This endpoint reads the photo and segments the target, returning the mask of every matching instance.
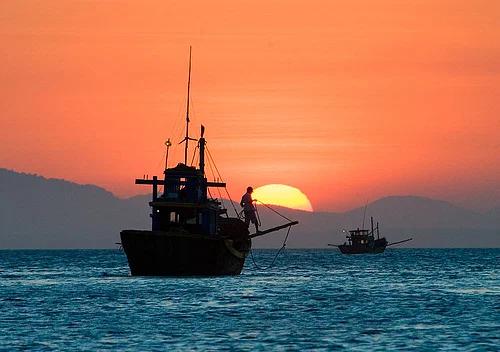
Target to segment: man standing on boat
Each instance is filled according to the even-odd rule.
[[[247,191],[242,197],[240,204],[243,208],[245,220],[245,222],[247,226],[248,227],[251,221],[255,226],[256,232],[257,233],[259,232],[258,227],[258,223],[256,215],[256,209],[253,203],[254,201],[252,198],[253,188],[249,186],[248,188],[247,186]]]

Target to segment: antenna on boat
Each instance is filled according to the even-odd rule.
[[[362,229],[364,229],[364,226],[366,213],[368,202],[368,200],[367,200],[365,205],[363,218]]]
[[[200,155],[199,156],[200,160],[199,161],[199,168],[202,175],[204,175],[205,157],[205,141],[204,136],[205,128],[202,124],[201,127],[201,136],[199,140]]]
[[[170,140],[170,138],[167,138],[169,139],[165,142],[166,148],[166,152],[165,165],[165,169],[167,169],[168,157],[169,153],[169,149],[172,144]]]
[[[188,77],[187,94],[187,98],[186,119],[186,133],[185,137],[179,144],[185,142],[184,164],[187,165],[188,141],[191,140],[195,141],[197,139],[190,138],[189,135],[189,109],[190,91],[190,87],[191,65],[191,49],[192,47],[190,45],[189,52],[189,62]]]

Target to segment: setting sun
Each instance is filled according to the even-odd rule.
[[[282,206],[290,208],[312,212],[313,208],[306,195],[302,193],[299,189],[287,185],[279,184],[269,184],[255,189],[252,195],[254,199],[265,204],[270,204]]]

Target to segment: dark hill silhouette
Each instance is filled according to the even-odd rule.
[[[384,224],[384,227],[397,228],[420,228],[424,227],[429,228],[480,228],[484,226],[484,215],[452,204],[448,202],[410,195],[411,196],[389,196],[375,201],[367,206],[367,215],[369,214]],[[362,222],[365,207],[361,207],[345,213],[348,219],[355,221],[349,224],[350,227],[360,226],[360,218]]]
[[[463,247],[500,247],[500,219],[497,207],[486,214],[481,214],[447,202],[414,196],[389,196],[367,204],[364,228],[370,228],[370,217],[374,216],[374,221],[379,223],[381,235],[386,237],[390,243],[412,237],[413,241],[405,243],[403,247],[417,247],[421,248],[434,247],[446,248]],[[291,219],[298,220],[300,224],[293,228],[293,232],[287,241],[287,246],[293,248],[318,248],[326,247],[327,243],[340,244],[345,241],[345,236],[342,232],[343,229],[349,230],[363,227],[363,219],[365,211],[365,206],[343,213],[311,213],[278,207],[272,207]],[[275,235],[267,237],[259,238],[254,243],[255,247],[280,247],[284,236]],[[273,226],[276,220],[276,216],[262,207],[258,207],[264,224],[268,222]]]
[[[122,227],[143,227],[148,225],[148,206],[144,207],[144,203],[140,197],[136,197],[126,200],[119,199],[105,189],[92,185],[81,185],[58,179],[48,179],[36,175],[26,174],[0,169],[0,248],[113,248],[114,243],[118,241],[117,231]]]
[[[0,249],[25,248],[118,248],[120,230],[129,228],[150,229],[149,205],[150,195],[137,196],[127,199],[121,199],[100,187],[92,185],[82,185],[58,179],[49,179],[36,175],[0,169]],[[500,208],[494,208],[485,215],[442,201],[413,196],[392,196],[377,200],[367,205],[365,227],[369,226],[370,215],[380,223],[382,233],[391,243],[412,236],[413,240],[404,247],[500,247]],[[344,213],[308,212],[275,206],[271,206],[273,210],[290,219],[300,221],[299,225],[293,227],[287,242],[287,248],[326,248],[328,243],[341,243],[345,240],[342,233],[343,228],[350,229],[362,226],[365,206]],[[286,235],[286,229],[275,233],[254,239],[254,248],[280,248]],[[263,224],[261,228],[269,228],[288,221],[260,204],[259,214]],[[233,207],[228,200],[222,200],[232,213]],[[238,212],[242,208],[235,202],[234,207]]]

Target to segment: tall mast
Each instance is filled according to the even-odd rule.
[[[187,94],[187,98],[186,119],[186,131],[185,138],[179,143],[185,142],[184,164],[187,165],[188,143],[189,140],[195,140],[197,139],[190,138],[189,135],[189,112],[190,90],[190,86],[191,64],[191,47],[190,45],[189,52],[189,62],[188,77]]]
[[[190,95],[190,85],[191,65],[191,47],[190,45],[189,52],[189,61],[188,76],[187,97],[186,121],[186,133],[185,140],[186,138],[185,150],[185,156],[184,161],[185,165],[187,165],[187,161],[188,143],[189,138],[188,129],[190,120],[189,119],[189,115]]]

